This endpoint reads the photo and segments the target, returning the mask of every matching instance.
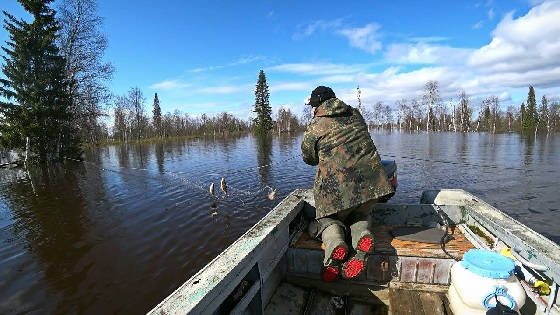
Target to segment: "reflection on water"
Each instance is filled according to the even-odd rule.
[[[158,170],[160,174],[163,174],[165,172],[164,165],[164,144],[162,143],[158,143],[154,145],[155,149],[155,155],[157,163]]]
[[[28,173],[16,170],[0,170],[0,313],[27,312],[54,313],[143,313],[151,308],[230,244],[291,191],[296,188],[312,186],[315,170],[298,159],[285,163],[278,163],[300,153],[301,134],[279,136],[176,140],[149,144],[133,144],[90,149],[84,153],[88,163],[69,162],[49,168],[34,168]],[[433,133],[429,135],[392,132],[373,132],[374,140],[381,154],[420,158],[398,160],[399,189],[391,202],[418,202],[422,189],[462,188],[472,192],[557,242],[560,240],[558,209],[558,172],[560,168],[560,137],[525,137],[514,134],[505,135]],[[216,200],[207,193],[211,181],[218,187],[221,177],[225,177],[231,189],[226,197],[218,191],[216,209],[209,207]],[[277,189],[277,199],[271,202],[260,189],[267,185]],[[180,181],[172,174],[180,174],[189,181]]]
[[[257,154],[257,161],[258,165],[262,166],[269,165],[271,161],[272,145],[272,136],[268,135],[260,135],[255,137],[256,142]],[[263,186],[268,182],[269,178],[269,173],[270,167],[262,167],[258,169],[260,177],[260,181]]]

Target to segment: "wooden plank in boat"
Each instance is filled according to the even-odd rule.
[[[391,234],[391,226],[382,225],[378,226],[374,226],[372,230],[375,240],[374,244],[376,253],[382,253],[395,254],[399,256],[429,257],[438,258],[449,258],[441,249],[440,245],[436,244],[412,241],[406,241],[393,238]],[[448,242],[445,247],[448,252],[460,259],[464,253],[470,249],[475,248],[461,232],[459,229],[455,229],[452,234],[453,239]],[[319,241],[310,237],[308,233],[304,232],[295,243],[292,247],[303,249],[320,250],[324,250],[324,245]]]
[[[449,258],[441,249],[439,244],[428,243],[412,241],[406,241],[393,238],[391,234],[392,226],[380,225],[372,228],[375,240],[374,243],[375,252],[380,253],[391,253],[400,256],[428,257],[439,258]],[[474,247],[462,233],[459,229],[455,229],[449,233],[452,233],[453,239],[446,243],[445,249],[451,254],[460,259],[465,252]]]
[[[429,292],[410,290],[390,289],[390,304],[391,314],[398,315],[407,315],[411,314],[418,315],[433,315],[445,314],[445,299],[442,293]]]

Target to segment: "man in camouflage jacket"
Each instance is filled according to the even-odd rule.
[[[344,242],[345,221],[350,227],[353,246],[359,254],[359,248],[355,248],[364,240],[358,237],[369,236],[372,243],[372,236],[363,217],[371,211],[377,199],[394,192],[381,163],[379,155],[370,135],[366,124],[360,112],[337,98],[331,88],[320,86],[313,91],[309,102],[313,108],[314,116],[304,135],[301,147],[304,162],[310,165],[318,165],[314,186],[314,196],[316,212],[315,237],[321,235],[326,248],[324,261],[326,268],[336,262],[337,258],[344,256],[340,261],[347,257],[343,252],[349,249]],[[343,266],[343,276],[349,278]],[[370,252],[370,248],[366,246],[364,252]],[[363,264],[365,257],[358,257]]]

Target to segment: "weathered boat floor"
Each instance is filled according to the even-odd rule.
[[[283,282],[277,288],[265,310],[265,314],[360,314],[388,314],[397,315],[412,314],[427,315],[452,314],[450,310],[444,293],[394,288],[384,289],[380,291],[376,291],[376,295],[371,295],[372,299],[367,299],[362,295],[347,291],[348,286],[342,285],[342,291],[346,291],[346,295],[338,295],[328,292],[336,289],[336,283],[330,283],[320,289],[313,287],[304,287],[287,282]],[[378,296],[385,296],[384,300],[378,300]]]

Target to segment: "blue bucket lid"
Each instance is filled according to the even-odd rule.
[[[513,274],[515,266],[513,260],[490,250],[472,249],[465,253],[461,262],[463,267],[476,274],[484,277],[498,279],[504,279],[508,278]]]

